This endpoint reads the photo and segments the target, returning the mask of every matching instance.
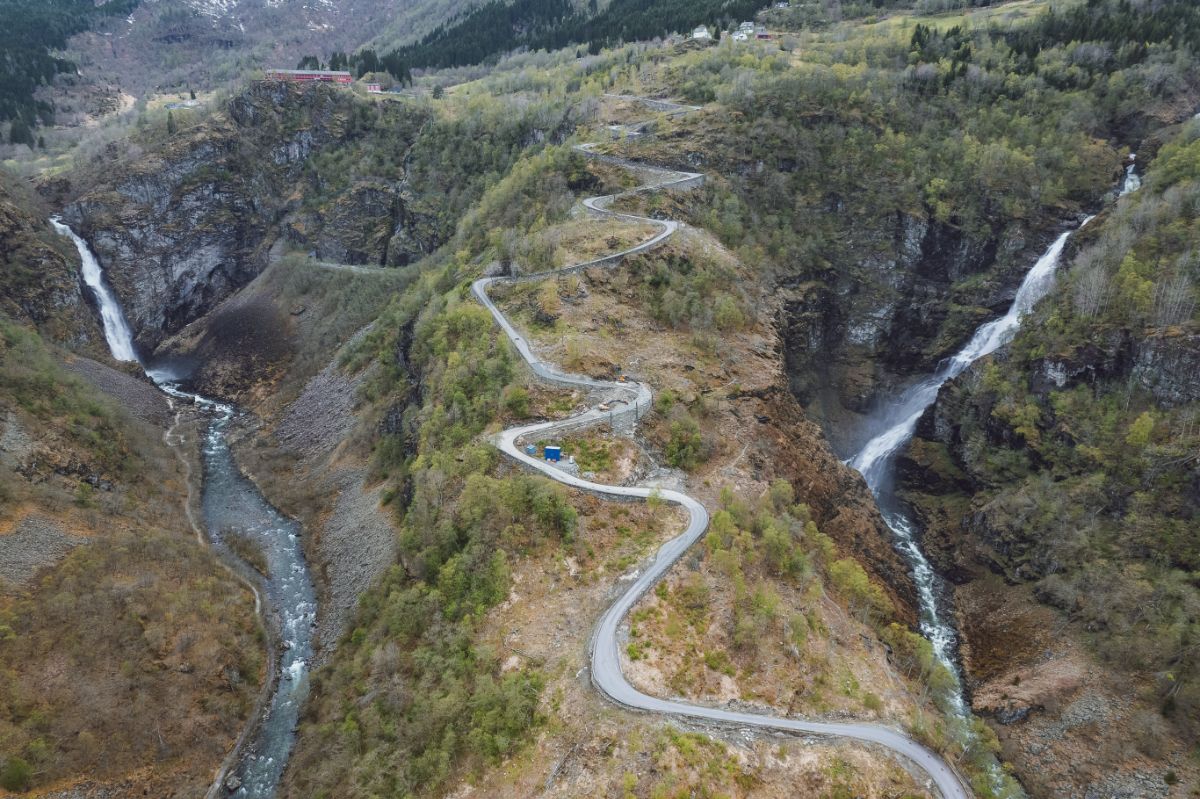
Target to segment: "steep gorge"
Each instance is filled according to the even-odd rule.
[[[1197,135],[1194,122],[1162,134],[1168,145],[1142,148],[1145,188],[1102,213],[1067,256],[1059,285],[1010,347],[949,383],[917,425],[917,437],[899,465],[901,493],[921,519],[930,556],[953,581],[965,640],[965,660],[977,709],[993,718],[1009,756],[1024,766],[1032,793],[1049,796],[1071,789],[1068,777],[1036,769],[1049,758],[1074,758],[1079,764],[1075,783],[1159,795],[1173,782],[1191,779],[1184,751],[1196,735],[1193,637],[1197,618],[1195,593],[1180,572],[1195,565],[1195,526],[1200,500],[1194,419],[1200,399],[1193,268],[1177,246],[1163,251],[1164,236],[1195,240],[1189,207],[1196,188],[1193,174],[1172,173],[1159,159],[1177,157]],[[1071,723],[1080,713],[1095,724],[1116,724],[1132,732],[1126,742],[1106,740],[1087,724]],[[1140,265],[1147,257],[1159,258],[1154,271]],[[1129,292],[1136,287],[1146,293],[1141,301]],[[1145,282],[1130,284],[1135,268]]]
[[[371,110],[325,87],[261,83],[231,99],[225,107],[179,135],[124,149],[117,148],[68,182],[48,185],[57,202],[66,202],[62,217],[86,239],[111,278],[135,330],[138,348],[150,354],[169,336],[208,312],[267,268],[273,244],[287,237],[293,247],[312,248],[356,262],[382,262],[399,213],[399,181],[393,180],[380,189],[352,185],[337,201],[353,208],[344,212],[356,225],[337,227],[340,244],[319,246],[326,229],[319,216],[284,231],[285,216],[300,212],[307,196],[320,193],[324,177],[307,166],[313,157],[335,143],[344,148],[361,130],[356,127]],[[408,112],[389,119],[400,146],[411,142],[424,117]]]

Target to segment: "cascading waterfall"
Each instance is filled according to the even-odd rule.
[[[82,276],[85,284],[92,293],[100,312],[103,330],[111,354],[114,359],[121,362],[139,362],[133,340],[132,332],[121,308],[112,291],[106,282],[101,268],[86,242],[57,218],[51,218],[51,223],[57,232],[71,239],[80,255],[82,264]]]
[[[83,280],[95,297],[108,347],[115,360],[140,363],[147,376],[171,399],[192,405],[209,418],[202,453],[204,479],[201,504],[210,542],[228,561],[237,562],[224,537],[233,532],[242,535],[258,546],[265,556],[267,567],[264,589],[282,644],[275,672],[280,676],[265,713],[257,721],[249,745],[224,786],[214,784],[209,796],[221,790],[233,790],[231,795],[248,799],[267,799],[274,795],[293,745],[295,728],[308,690],[308,664],[312,659],[316,603],[315,591],[299,540],[300,526],[277,511],[236,466],[226,435],[237,410],[233,406],[181,389],[179,377],[168,369],[148,367],[138,355],[130,326],[114,293],[105,281],[103,271],[86,242],[58,219],[50,220],[56,230],[73,241],[82,259]]]
[[[918,594],[920,631],[930,640],[936,656],[955,678],[956,686],[951,700],[954,712],[962,717],[968,710],[963,692],[957,657],[957,632],[942,601],[943,594],[940,579],[919,545],[917,526],[900,505],[893,494],[895,457],[910,441],[921,415],[936,399],[941,386],[961,373],[973,363],[1011,341],[1025,316],[1052,289],[1056,269],[1067,240],[1074,231],[1066,231],[1056,239],[1025,276],[1007,314],[981,326],[963,348],[940,366],[934,374],[908,388],[887,408],[880,420],[882,431],[873,437],[849,460],[849,464],[863,474],[895,539],[895,545],[909,565]],[[1136,191],[1141,185],[1133,164],[1129,163],[1119,196]],[[1094,218],[1090,215],[1079,225],[1080,229]]]

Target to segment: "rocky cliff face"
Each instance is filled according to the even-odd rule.
[[[972,235],[926,216],[898,213],[893,217],[857,227],[845,249],[859,259],[853,267],[831,270],[827,280],[796,283],[783,278],[784,303],[780,321],[791,389],[812,416],[820,420],[838,449],[851,452],[863,436],[856,417],[870,412],[912,378],[932,372],[940,360],[952,354],[980,323],[1003,312],[1011,302],[1022,273],[1035,261],[1051,236],[1046,231],[1031,231],[1025,224],[997,222],[985,235]]]
[[[1184,576],[1197,565],[1196,527],[1200,514],[1200,475],[1195,424],[1200,403],[1200,338],[1193,323],[1155,328],[1102,326],[1066,345],[1045,345],[1048,310],[1043,310],[1010,351],[1002,351],[945,386],[918,426],[917,437],[899,462],[898,483],[923,524],[925,548],[938,567],[954,581],[964,660],[977,712],[992,720],[1007,754],[1033,796],[1098,795],[1162,796],[1159,774],[1172,773],[1187,781],[1185,752],[1195,739],[1196,687],[1190,676],[1195,659],[1184,653],[1195,622],[1195,592]],[[1096,729],[1130,729],[1130,742],[1120,742]],[[1065,761],[1075,764],[1069,774],[1044,766]]]
[[[51,229],[47,220],[49,213],[29,192],[0,175],[0,312],[18,321],[35,326],[47,337],[59,343],[99,353],[104,351],[103,335],[88,308],[79,272],[78,256],[70,242],[59,236]]]
[[[355,263],[386,263],[388,241],[395,236],[401,206],[398,176],[356,185],[348,192],[329,197],[322,193],[322,176],[311,172],[312,157],[351,136],[358,102],[349,92],[327,87],[258,83],[202,124],[140,154],[114,155],[66,208],[63,215],[89,241],[122,300],[141,349],[150,353],[168,336],[199,317],[258,275],[267,266],[271,246],[283,236],[327,259]]]
[[[1010,482],[1054,467],[1053,454],[1028,445],[1031,438],[1056,437],[1060,446],[1076,447],[1084,442],[1072,435],[1069,412],[1053,413],[1056,396],[1075,390],[1102,393],[1114,386],[1144,393],[1155,406],[1165,410],[1182,408],[1200,401],[1200,334],[1186,328],[1173,327],[1149,332],[1114,329],[1064,350],[1022,362],[1003,352],[947,384],[919,423],[912,448],[899,460],[900,480],[913,496],[970,496],[977,500],[956,526],[925,503],[918,503],[931,518],[927,545],[943,570],[966,578],[981,565],[1014,581],[1040,579],[1060,569],[1055,554],[1022,523],[1018,500],[1003,493]],[[988,375],[1022,370],[1031,403],[1050,412],[1050,427],[1015,424],[1007,406],[1009,398],[989,383]],[[987,454],[1012,453],[1012,463],[1000,466],[983,464]],[[1200,506],[1200,490],[1192,490],[1192,506]],[[966,533],[968,545],[959,540]]]

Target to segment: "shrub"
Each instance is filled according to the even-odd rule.
[[[29,789],[32,778],[32,770],[29,764],[19,757],[10,757],[0,769],[0,786],[11,791],[23,791]]]
[[[703,443],[698,424],[689,414],[672,420],[670,427],[670,437],[664,451],[667,462],[674,467],[691,470],[700,462],[703,448]]]
[[[860,564],[853,559],[844,558],[830,563],[828,571],[834,587],[850,604],[851,610],[869,620],[876,620],[889,617],[895,612],[890,600],[881,588],[872,582]]]
[[[526,389],[518,386],[511,386],[506,388],[502,399],[502,403],[506,411],[513,416],[517,418],[526,418],[529,414],[530,395]]]

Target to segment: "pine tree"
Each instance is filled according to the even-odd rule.
[[[22,118],[17,118],[12,123],[9,134],[9,140],[11,144],[25,144],[32,147],[35,140],[28,124]]]

